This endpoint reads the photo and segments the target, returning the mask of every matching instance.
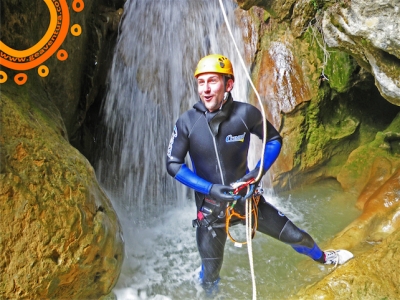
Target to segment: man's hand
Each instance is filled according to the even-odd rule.
[[[255,189],[258,185],[259,181],[255,182],[254,180],[258,175],[259,171],[259,167],[257,167],[254,169],[234,183],[231,185],[236,188],[235,189],[236,194],[240,195],[245,199],[251,197],[254,192]]]
[[[251,171],[240,179],[239,178],[238,182],[246,182],[250,180],[250,179],[254,179],[257,178],[259,171],[259,167],[257,167]]]
[[[239,195],[235,195],[233,194],[234,190],[231,186],[229,186],[218,184],[213,184],[210,191],[209,195],[214,199],[220,201],[235,201],[240,199],[242,197]]]

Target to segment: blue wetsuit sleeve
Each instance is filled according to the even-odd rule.
[[[167,172],[173,177],[181,183],[193,189],[198,192],[208,195],[213,184],[208,181],[204,179],[199,176],[194,172],[188,168],[184,161],[186,156],[189,149],[189,141],[188,134],[189,130],[186,125],[180,117],[177,122],[174,128],[169,144],[167,153],[166,162]]]
[[[179,170],[175,176],[175,179],[182,183],[183,184],[197,191],[198,192],[208,195],[213,184],[200,177],[190,170],[186,165],[187,164],[182,164],[181,168]]]
[[[281,148],[281,143],[280,139],[275,139],[277,140],[271,140],[266,143],[264,155],[263,160],[263,174],[265,174],[269,169],[275,161],[279,155]],[[261,162],[259,161],[256,166],[256,167],[260,167]]]

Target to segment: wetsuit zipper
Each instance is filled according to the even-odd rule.
[[[207,119],[205,116],[205,121],[207,122],[208,128],[213,140],[214,148],[217,160],[220,173],[222,184],[226,185],[225,184],[225,182],[222,170],[222,168],[219,156],[217,149],[216,141],[215,137],[212,133],[211,129],[207,121]]]
[[[212,137],[214,146],[214,150],[216,155],[217,160],[221,178],[222,184],[225,185],[225,182],[222,170],[221,161],[220,163],[219,153],[217,150],[217,145],[215,136],[212,133],[210,126],[208,126],[209,131]],[[225,205],[218,205],[211,214],[215,217],[218,219],[216,219],[210,223],[210,226],[216,221],[225,217],[225,210],[227,206],[227,202]],[[209,125],[208,122],[207,125]]]
[[[216,141],[215,137],[213,136],[214,149],[216,154],[218,164],[220,172],[221,180],[223,185],[224,184],[225,186],[225,181],[223,176],[221,164],[218,152],[217,150]],[[211,134],[211,129],[210,132]]]

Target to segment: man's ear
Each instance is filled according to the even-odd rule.
[[[230,80],[229,78],[226,84],[226,91],[229,92],[233,89],[234,83],[233,79],[230,78]]]

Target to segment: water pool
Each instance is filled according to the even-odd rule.
[[[123,216],[123,210],[119,212],[126,242],[126,256],[121,275],[114,292],[118,300],[155,299],[159,300],[176,299],[208,299],[197,281],[200,263],[195,242],[195,229],[191,227],[191,221],[195,216],[195,208],[193,203],[189,203],[183,207],[170,208],[165,214],[142,221],[135,221],[135,216]],[[266,199],[287,215],[294,223],[311,234],[321,246],[358,216],[360,212],[354,207],[355,197],[342,191],[336,181],[326,181],[314,185],[273,196],[265,195]],[[311,283],[329,273],[332,267],[315,263],[308,258],[295,252],[291,247],[257,232],[252,242],[254,267],[256,279],[257,299],[285,299],[303,286]],[[235,247],[231,241],[227,241],[224,263],[220,276],[219,292],[213,299],[252,299],[252,288],[247,249],[245,245],[241,248]],[[245,240],[245,226],[238,225],[232,229],[231,234],[238,240]]]

